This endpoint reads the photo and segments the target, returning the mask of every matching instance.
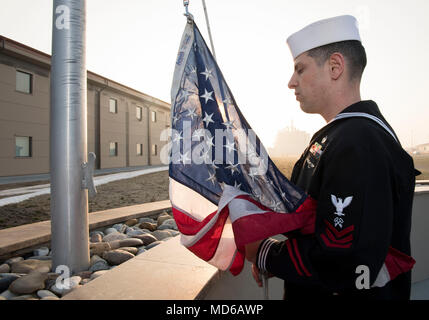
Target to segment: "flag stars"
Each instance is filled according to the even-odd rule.
[[[183,139],[182,134],[180,131],[179,133],[177,132],[176,131],[175,136],[173,140],[173,142],[181,142],[179,141]]]
[[[217,181],[216,176],[216,175],[215,173],[211,174],[210,172],[209,174],[209,178],[206,179],[206,181],[211,181],[213,184],[214,186]]]
[[[228,152],[236,151],[237,150],[233,147],[235,146],[234,142],[229,142],[229,141],[225,144],[225,148],[228,149]]]
[[[234,120],[232,121],[228,121],[223,123],[227,129],[227,130],[235,128],[234,125]]]
[[[257,177],[258,175],[255,171],[251,169],[248,175],[249,175],[249,178],[250,176],[253,182],[259,178]]]
[[[275,212],[279,212],[281,209],[281,202],[277,201],[277,202],[274,200],[272,200],[271,207]]]
[[[181,157],[180,161],[184,164],[189,164],[191,159],[188,157],[188,153],[190,152],[186,152],[186,153],[181,155]]]
[[[209,100],[215,101],[214,100],[212,97],[213,91],[208,92],[207,89],[204,89],[205,91],[204,95],[201,95],[200,97],[205,99],[205,103],[206,105]]]
[[[238,185],[237,181],[235,181],[234,184],[234,188],[239,189],[240,191],[241,183],[239,184]]]
[[[190,109],[192,108],[188,109],[188,113],[187,116],[190,116],[193,121],[194,116],[196,117],[197,115],[195,111],[196,111],[196,110],[195,106],[194,108]]]
[[[207,128],[210,123],[214,123],[214,121],[212,119],[213,114],[212,112],[209,116],[206,111],[205,113],[205,117],[203,118],[203,122],[205,122]]]
[[[230,165],[226,167],[226,169],[230,169],[231,171],[231,175],[235,174],[233,173],[235,172],[239,173],[238,168],[237,168],[239,164],[238,163],[234,165],[232,164],[230,164]]]
[[[208,68],[206,67],[205,71],[200,73],[201,74],[205,75],[206,78],[204,79],[207,81],[209,77],[213,77],[212,72],[213,70],[206,69]]]

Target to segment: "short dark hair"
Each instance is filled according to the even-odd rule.
[[[308,51],[308,55],[314,58],[319,66],[323,65],[333,53],[338,52],[342,54],[345,58],[348,65],[350,69],[350,80],[360,80],[367,63],[366,52],[360,41],[354,40],[349,40],[345,41],[337,42],[315,48]]]

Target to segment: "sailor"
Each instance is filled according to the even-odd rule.
[[[410,299],[411,268],[415,262],[410,255],[410,237],[412,204],[415,184],[415,171],[412,158],[404,151],[393,129],[385,119],[374,101],[361,101],[360,82],[366,63],[366,53],[361,41],[356,18],[346,15],[318,21],[293,34],[287,39],[294,61],[294,72],[287,87],[295,91],[296,99],[305,113],[320,114],[328,123],[314,135],[308,147],[294,166],[290,180],[318,202],[314,233],[308,234],[297,232],[286,234],[288,240],[278,241],[270,238],[246,245],[246,258],[253,262],[252,271],[255,279],[261,286],[261,280],[257,272],[263,271],[284,280],[285,290],[284,298],[289,300],[315,298]]]

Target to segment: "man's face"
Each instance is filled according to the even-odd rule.
[[[294,62],[295,65],[293,74],[288,84],[288,88],[295,90],[296,100],[300,102],[300,106],[303,111],[307,113],[319,113],[326,105],[330,80],[327,63],[321,66],[318,65],[314,58],[310,57],[307,53],[303,53],[296,58]]]

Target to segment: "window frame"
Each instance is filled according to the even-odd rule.
[[[143,108],[139,106],[136,106],[136,117],[138,121],[142,121],[143,117]],[[139,113],[140,111],[140,118],[138,117]]]
[[[15,91],[21,93],[32,95],[33,93],[33,82],[34,77],[32,73],[18,69],[14,69],[16,70],[15,75]],[[24,74],[29,76],[29,92],[18,90],[17,85],[17,77],[18,73]]]
[[[155,110],[151,110],[151,121],[155,123],[157,122],[157,115]]]
[[[143,156],[143,144],[141,143],[137,143],[136,146],[137,150],[136,151],[136,155],[139,156]],[[140,146],[140,154],[138,151],[138,146]]]
[[[109,157],[117,157],[118,155],[118,142],[109,142]],[[112,151],[111,146],[113,143],[115,146],[115,153],[113,156],[111,153],[111,149]]]
[[[114,98],[110,97],[109,100],[109,113],[116,114],[118,113],[118,100]],[[115,112],[112,112],[111,109],[111,101],[115,101]]]
[[[15,158],[21,159],[24,158],[32,158],[33,156],[32,140],[32,136],[27,136],[15,135]],[[16,154],[17,138],[28,138],[28,156],[21,156]]]
[[[157,150],[158,152],[157,148],[157,144],[152,144],[152,148],[151,153],[152,156],[156,156],[158,155]]]

